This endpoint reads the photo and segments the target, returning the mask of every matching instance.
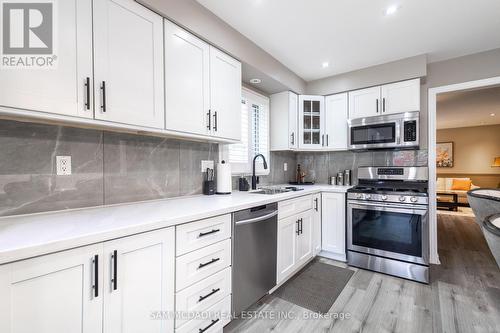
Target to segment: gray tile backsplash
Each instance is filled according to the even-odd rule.
[[[60,126],[46,125],[0,120],[0,216],[22,214],[136,201],[202,193],[201,160],[208,159],[218,161],[218,144],[202,143],[76,128]],[[72,159],[72,176],[56,176],[55,157],[59,155],[69,155]]]
[[[327,183],[329,178],[336,175],[337,172],[348,169],[352,170],[352,183],[357,183],[357,168],[364,166],[427,166],[427,150],[408,150],[404,151],[377,151],[355,152],[348,151],[340,152],[324,152],[296,153],[296,163],[300,163],[302,168],[306,173],[305,181],[314,181],[317,183]]]
[[[94,206],[197,194],[202,192],[201,160],[218,160],[218,145],[213,143],[196,142],[59,126],[0,120],[0,216],[22,214]],[[327,183],[329,178],[340,171],[350,168],[353,172],[353,184],[357,179],[356,171],[359,166],[381,165],[427,165],[427,150],[410,151],[341,152],[312,152],[308,153],[282,152],[270,152],[270,175],[260,177],[260,185],[284,184],[294,179],[298,162],[307,174],[306,180],[313,180],[318,183]],[[72,176],[56,176],[55,156],[68,155],[72,157]],[[238,177],[233,177],[233,189],[238,188]],[[284,162],[288,164],[288,170],[284,172]]]

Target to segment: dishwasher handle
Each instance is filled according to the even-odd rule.
[[[274,211],[270,213],[262,216],[257,217],[239,221],[235,222],[235,224],[236,226],[254,223],[260,222],[268,219],[278,215],[278,211]]]

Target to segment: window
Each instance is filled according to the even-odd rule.
[[[270,163],[269,156],[269,99],[250,90],[244,88],[242,92],[241,111],[241,127],[242,139],[241,143],[226,145],[221,148],[221,158],[230,162],[233,175],[246,175],[251,174],[253,157],[258,154],[264,154],[269,167]],[[261,175],[265,175],[269,174],[269,168],[264,170],[262,159],[260,158],[256,160],[256,174]]]

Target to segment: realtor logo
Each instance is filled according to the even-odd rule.
[[[34,2],[24,2],[13,0],[4,0],[2,3],[2,68],[54,68],[57,57],[54,53],[54,3],[50,0]]]

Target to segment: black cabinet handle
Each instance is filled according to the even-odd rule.
[[[315,200],[315,210],[318,211],[318,198],[313,199]]]
[[[322,136],[322,146],[324,146],[325,142],[324,133]]]
[[[220,229],[214,229],[208,232],[200,233],[199,234],[198,238],[200,238],[211,234],[216,233],[220,231]]]
[[[218,289],[211,289],[213,290],[209,293],[203,296],[199,296],[199,301],[197,302],[200,302],[213,295],[220,291],[220,288],[216,288]]]
[[[376,113],[380,112],[379,111],[379,99],[376,99]]]
[[[300,228],[299,231],[301,235],[303,232],[303,219],[301,219],[303,218],[299,219],[299,224]]]
[[[385,98],[383,98],[382,101],[383,107],[382,105],[382,110],[385,114]]]
[[[112,258],[113,270],[113,276],[111,280],[113,288],[113,290],[117,290],[117,250],[114,250],[114,251],[111,257]]]
[[[102,112],[106,112],[106,90],[105,81],[102,81],[101,89],[102,91],[102,104],[101,106]]]
[[[211,128],[211,111],[210,108],[207,114],[208,116],[208,124],[207,129],[210,130]]]
[[[220,258],[217,258],[213,259],[210,261],[206,263],[200,263],[199,265],[199,269],[203,268],[204,267],[212,264],[220,260]]]
[[[291,135],[291,144],[294,145],[295,138],[294,137],[294,132],[292,132]]]
[[[214,111],[214,125],[213,129],[216,131],[218,131],[218,122],[217,111]]]
[[[94,266],[94,283],[92,287],[94,290],[94,296],[96,299],[99,295],[99,274],[98,270],[99,266],[98,261],[98,255],[95,255],[92,261],[92,262]]]
[[[90,78],[88,77],[86,77],[85,83],[86,93],[85,108],[88,110],[90,110]]]
[[[326,145],[328,148],[329,144],[329,136],[327,133],[326,138]]]
[[[219,319],[212,320],[210,324],[204,328],[202,330],[200,327],[199,332],[199,333],[203,333],[204,332],[217,323],[220,319],[218,318]]]

